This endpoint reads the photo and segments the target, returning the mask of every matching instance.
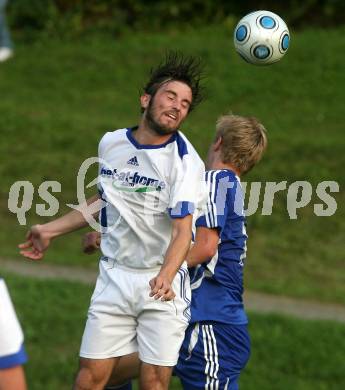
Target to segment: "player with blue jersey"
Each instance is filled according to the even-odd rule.
[[[194,390],[203,389],[208,390],[223,389],[234,390],[238,389],[238,379],[241,371],[245,366],[250,356],[250,341],[247,328],[247,318],[243,305],[243,270],[246,253],[246,244],[247,238],[243,199],[240,177],[249,171],[260,159],[266,147],[267,141],[265,129],[255,118],[251,118],[229,115],[220,118],[217,123],[216,138],[209,151],[208,166],[211,170],[207,171],[205,177],[209,193],[207,205],[202,216],[197,219],[195,243],[187,255],[187,263],[190,268],[192,293],[191,320],[180,353],[179,361],[174,372],[179,376],[185,390]]]
[[[17,318],[13,305],[4,280],[0,276],[0,389],[11,390],[26,390],[26,385],[24,371],[22,365],[27,362],[27,358],[24,346],[24,338],[22,330]]]

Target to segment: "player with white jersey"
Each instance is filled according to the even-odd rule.
[[[246,253],[246,244],[247,238],[243,198],[240,177],[251,169],[260,159],[266,147],[267,141],[265,129],[255,118],[248,118],[230,115],[221,117],[217,123],[216,142],[210,147],[208,166],[212,169],[206,172],[206,181],[208,185],[209,195],[205,213],[197,219],[195,244],[188,253],[187,260],[191,273],[192,298],[191,311],[191,320],[180,353],[179,362],[175,369],[176,375],[180,377],[184,390],[216,390],[220,389],[237,390],[240,372],[245,366],[250,356],[250,342],[247,326],[248,321],[243,305],[243,270]]]
[[[133,136],[138,128],[126,128],[106,133],[101,140],[99,146],[100,170],[98,187],[103,200],[107,202],[107,206],[102,210],[100,219],[102,224],[106,228],[101,241],[101,249],[104,256],[108,258],[115,258],[118,265],[134,268],[150,268],[162,265],[164,261],[164,257],[170,241],[171,231],[171,219],[187,215],[193,213],[196,204],[201,202],[203,194],[198,194],[200,187],[200,175],[204,168],[200,158],[191,144],[181,132],[174,133],[167,142],[160,145],[140,145]]]
[[[242,302],[243,284],[243,270],[246,253],[247,234],[240,176],[248,172],[260,159],[267,145],[266,130],[256,119],[231,115],[227,115],[220,118],[217,123],[216,139],[210,148],[207,165],[210,170],[205,173],[205,179],[208,189],[208,200],[204,211],[195,222],[196,231],[195,240],[187,256],[187,262],[192,279],[191,320],[180,353],[179,361],[174,373],[180,377],[185,390],[218,389],[236,390],[238,386],[238,378],[249,357],[250,343],[247,327],[247,317]],[[116,385],[138,375],[140,364],[136,353],[121,361],[112,376],[106,389],[117,389]],[[87,234],[84,240],[84,250],[89,253],[98,248],[98,235],[93,232]],[[126,389],[132,389],[129,383]]]
[[[190,298],[189,281],[186,263],[179,269],[173,283],[173,290],[176,295],[173,301],[165,302],[156,301],[151,298],[149,281],[155,277],[164,263],[165,255],[170,243],[172,232],[172,219],[180,219],[193,213],[195,206],[201,202],[205,193],[201,192],[204,166],[193,147],[181,132],[176,132],[162,145],[141,145],[134,138],[135,128],[128,128],[106,133],[99,145],[100,170],[99,181],[99,192],[106,205],[101,211],[100,219],[104,230],[101,241],[102,258],[100,264],[100,275],[91,303],[88,320],[81,348],[81,356],[88,358],[106,358],[125,355],[138,351],[142,362],[172,366],[176,364],[179,349],[186,326],[190,318],[189,304]],[[113,284],[114,289],[107,288],[108,284]],[[107,337],[102,336],[105,328]],[[114,315],[119,316],[114,322]]]
[[[190,315],[190,289],[187,268],[183,263],[190,245],[192,218],[195,209],[201,207],[205,192],[203,185],[204,165],[192,146],[178,129],[188,114],[201,100],[200,81],[200,63],[193,58],[188,58],[172,53],[153,71],[140,100],[143,115],[137,127],[119,129],[105,134],[99,145],[99,194],[87,201],[93,206],[103,203],[100,215],[102,230],[100,272],[90,306],[80,352],[80,367],[75,384],[75,389],[102,389],[114,369],[124,356],[138,351],[141,362],[140,376],[141,388],[145,390],[168,389],[172,368],[177,363],[178,353]],[[20,245],[22,255],[34,260],[41,259],[52,238],[86,226],[86,204],[56,220],[44,225],[36,225],[30,229],[27,242]]]
[[[24,338],[22,330],[19,323],[10,297],[4,280],[0,276],[0,389],[13,390],[22,390],[26,389],[24,373],[22,366],[27,360],[27,358],[23,342],[24,342]]]

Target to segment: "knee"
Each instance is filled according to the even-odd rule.
[[[140,388],[143,390],[168,390],[172,369],[173,368],[159,366],[147,365],[143,364],[141,371],[140,380]]]
[[[104,381],[104,378],[98,374],[95,370],[93,370],[89,367],[80,367],[76,378],[75,383],[74,390],[93,390],[102,386]]]
[[[77,375],[75,382],[74,390],[90,390],[92,389],[93,381],[93,377],[92,372],[89,368],[85,367],[80,367],[78,372]]]

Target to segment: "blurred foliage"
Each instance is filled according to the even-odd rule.
[[[253,10],[266,9],[278,13],[293,27],[303,27],[307,25],[330,26],[344,24],[345,1],[339,0],[306,0],[302,2],[295,0],[280,2],[273,0],[248,0],[244,1],[206,0],[193,0],[176,2],[157,0],[41,0],[11,0],[8,9],[11,25],[18,30],[28,30],[44,32],[55,35],[68,34],[76,35],[91,29],[107,30],[117,34],[124,29],[162,30],[174,26],[191,25],[195,26],[212,23],[221,23],[234,24],[240,17]]]

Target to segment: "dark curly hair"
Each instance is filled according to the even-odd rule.
[[[153,97],[161,85],[169,81],[180,81],[186,84],[191,88],[192,94],[192,102],[188,112],[191,112],[204,98],[204,89],[201,82],[204,77],[203,70],[203,65],[200,58],[189,56],[184,56],[180,52],[170,51],[166,53],[165,60],[159,64],[156,68],[152,68],[150,74],[150,78],[146,85],[144,86],[143,91]]]

